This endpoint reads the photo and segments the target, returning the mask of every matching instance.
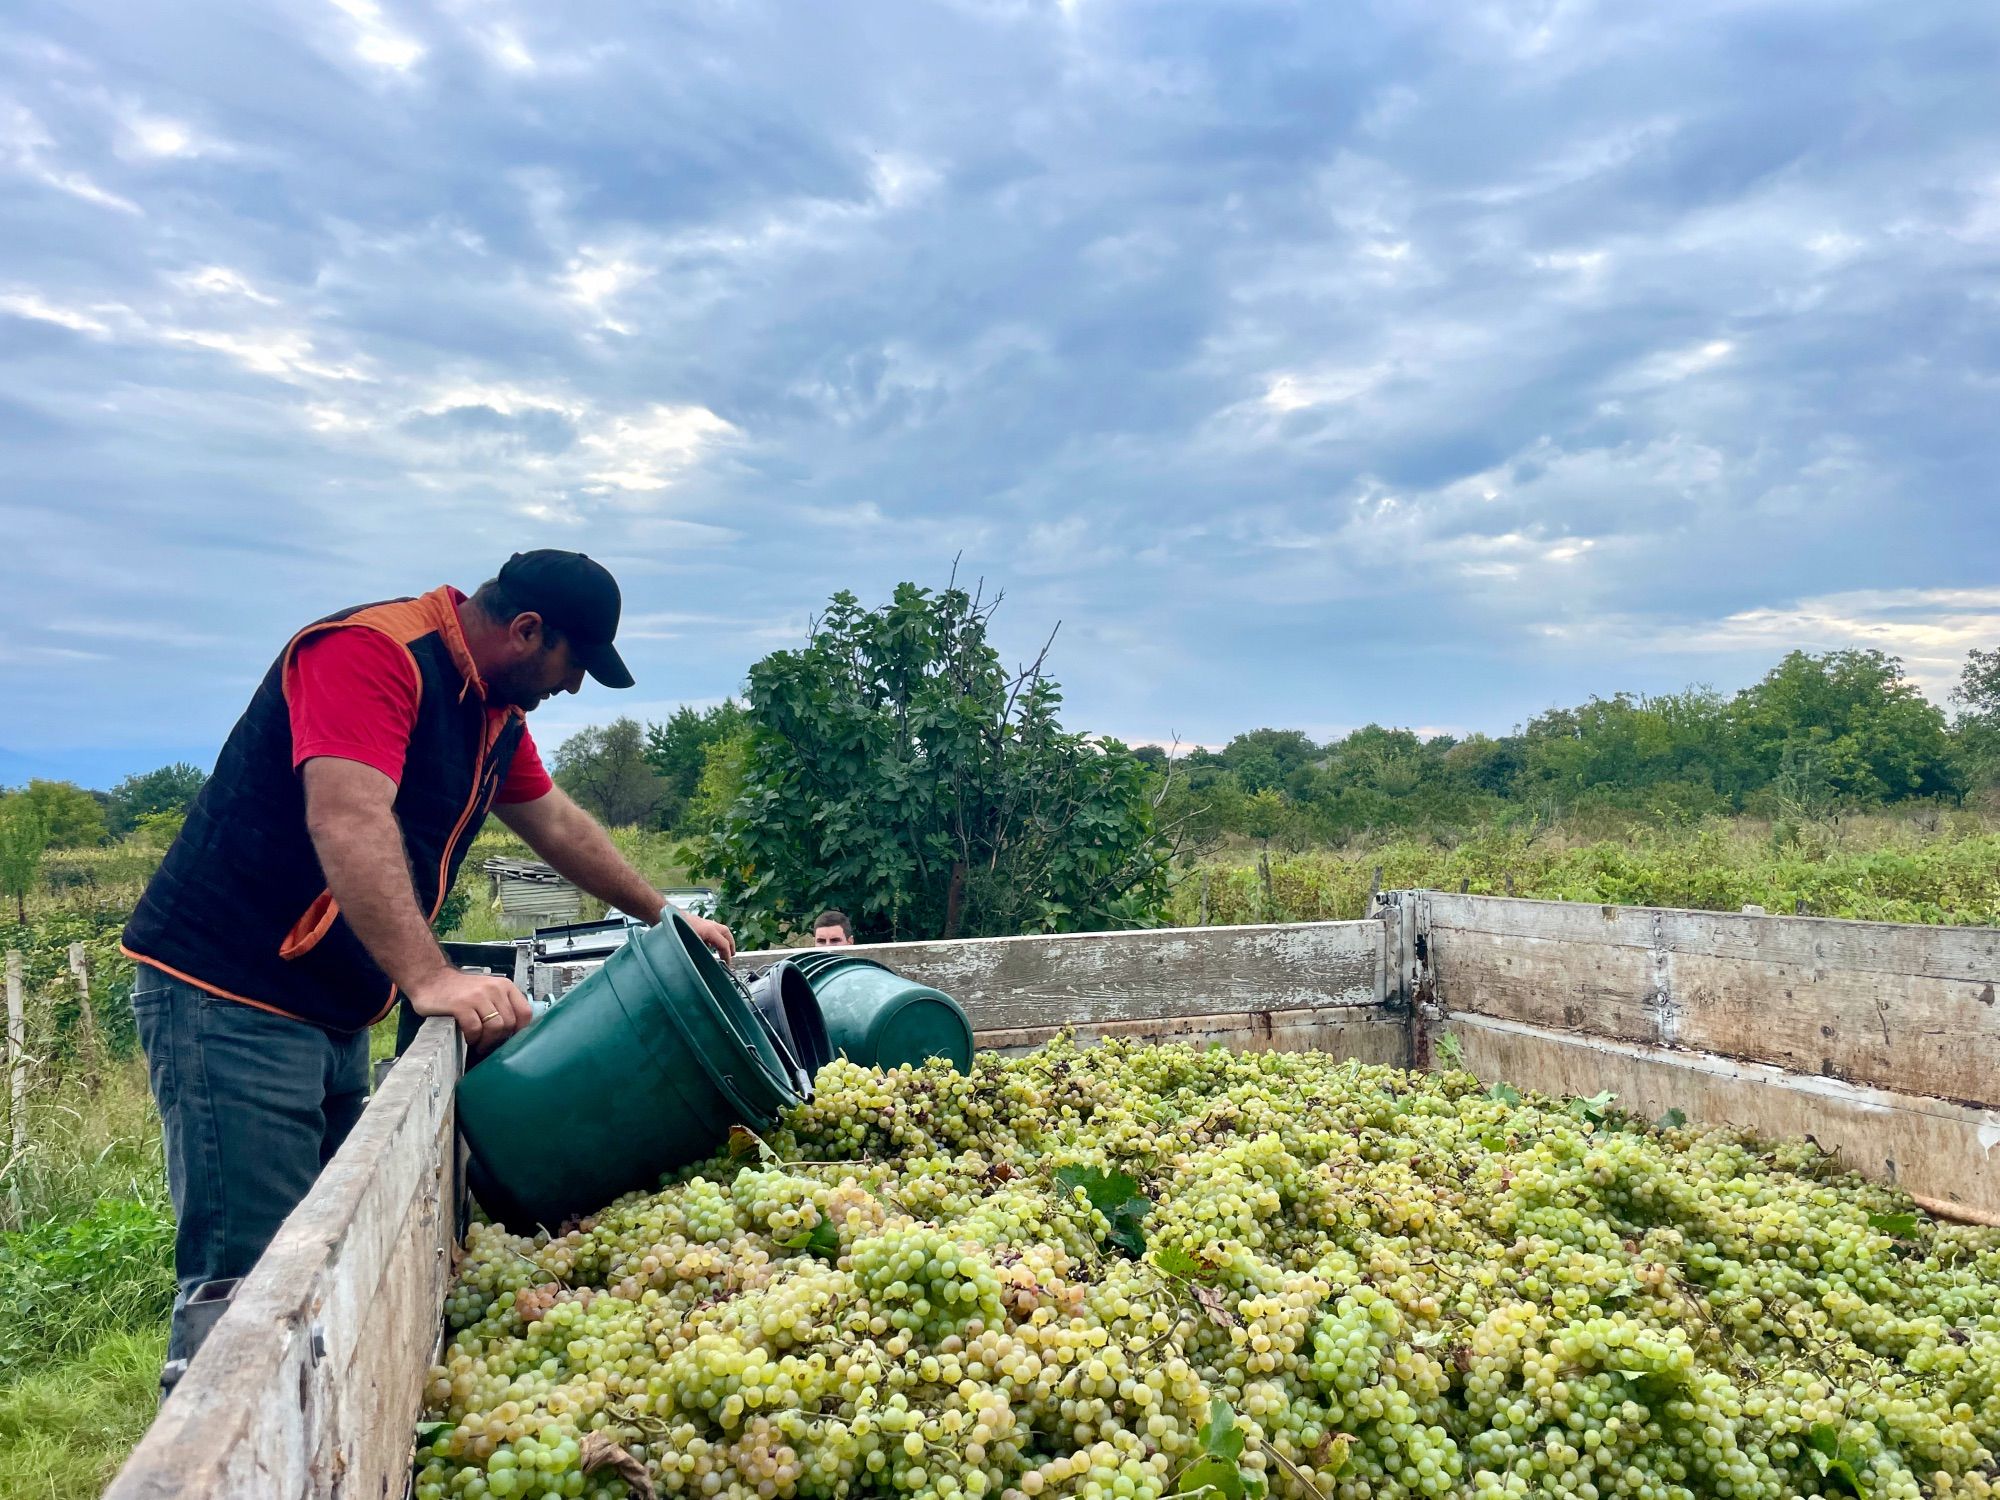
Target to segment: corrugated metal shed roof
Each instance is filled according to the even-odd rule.
[[[575,920],[581,913],[582,892],[546,864],[541,862],[495,857],[485,861],[481,867],[491,881],[503,914],[512,917],[530,917],[560,921]]]

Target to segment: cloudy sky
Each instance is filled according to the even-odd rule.
[[[516,0],[16,0],[0,18],[0,570],[10,608],[0,652],[0,781],[57,773],[99,783],[177,756],[205,762],[289,630],[339,605],[480,579],[517,546],[575,545],[609,562],[625,584],[634,692],[587,691],[537,719],[545,745],[582,723],[720,698],[841,586],[877,600],[898,580],[974,576],[1007,594],[998,631],[1017,658],[1062,620],[1054,662],[1077,727],[1203,743],[1267,722],[1328,734],[1368,721],[1491,731],[1592,692],[1745,682],[1790,647],[1883,646],[1941,695],[1968,646],[2000,643],[2000,9],[1984,0],[1643,0],[1123,3],[1118,0],[524,5]]]

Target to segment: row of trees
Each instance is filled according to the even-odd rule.
[[[134,833],[163,818],[178,823],[206,780],[206,773],[191,764],[178,763],[127,777],[109,792],[89,790],[67,781],[36,779],[11,792],[0,790],[0,805],[26,813],[42,828],[48,848],[73,848],[99,844]]]
[[[1428,737],[1372,725],[1321,745],[1297,730],[1263,729],[1237,736],[1219,751],[1194,750],[1177,762],[1185,776],[1171,804],[1189,815],[1204,839],[1236,834],[1297,845],[1379,831],[1421,831],[1609,812],[1656,822],[1684,822],[1709,815],[1751,813],[1791,819],[1990,791],[2000,778],[2000,651],[1973,651],[1955,695],[1951,718],[1909,683],[1898,660],[1875,651],[1792,652],[1757,683],[1731,696],[1702,687],[1656,697],[1620,694],[1542,713],[1511,736]],[[1164,775],[1168,752],[1146,746],[1137,752]]]

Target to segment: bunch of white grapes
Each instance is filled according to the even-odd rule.
[[[1020,1059],[981,1056],[968,1076],[936,1064],[883,1072],[835,1062],[781,1129],[551,1236],[476,1225],[446,1303],[449,1343],[429,1382],[415,1488],[418,1500],[655,1496],[724,1500],[1387,1500],[1442,1496],[1657,1500],[2000,1496],[2000,1233],[1930,1222],[1895,1191],[1845,1174],[1811,1146],[1628,1118],[1599,1104],[1485,1089],[1465,1073],[1415,1074],[1325,1056],[1060,1041]]]

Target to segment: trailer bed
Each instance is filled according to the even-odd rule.
[[[2000,931],[1627,908],[1391,891],[1365,921],[968,940],[859,949],[960,1000],[983,1047],[1023,1051],[1070,1027],[1084,1040],[1121,1036],[1248,1048],[1313,1049],[1418,1068],[1456,1061],[1486,1079],[1551,1093],[1615,1092],[1627,1108],[1727,1123],[1775,1136],[1809,1136],[1853,1168],[1901,1185],[1935,1213],[2000,1225]],[[107,1500],[281,1500],[314,1495],[390,1500],[408,1490],[412,1440],[463,1213],[462,1171],[451,1106],[461,1051],[450,1023],[433,1019],[393,1069],[352,1135],[254,1270],[110,1491]],[[740,957],[750,967],[782,955]]]

